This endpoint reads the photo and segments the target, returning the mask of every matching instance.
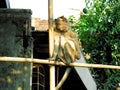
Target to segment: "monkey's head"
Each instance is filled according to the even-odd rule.
[[[69,30],[69,27],[67,19],[63,16],[60,17],[59,16],[56,20],[55,18],[55,27],[57,31],[61,32],[65,32]]]

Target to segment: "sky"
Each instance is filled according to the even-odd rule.
[[[82,11],[82,10],[85,6],[84,0],[53,0],[53,18],[56,18],[63,15],[68,18],[70,15],[74,15],[77,19],[79,16],[80,11]],[[27,9],[31,9],[32,11],[32,17],[35,17],[43,19],[48,19],[48,0],[9,0],[10,2],[10,7],[12,8]],[[74,8],[76,10],[73,10]],[[72,7],[73,9],[71,9]]]

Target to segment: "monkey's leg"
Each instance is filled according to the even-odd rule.
[[[68,41],[70,42],[65,43],[64,48],[64,55],[66,62],[68,65],[72,62],[74,62],[75,58],[75,50],[74,43],[72,41]]]

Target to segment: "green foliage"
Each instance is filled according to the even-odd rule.
[[[79,20],[76,20],[74,16],[70,16],[69,20],[72,26],[72,29],[77,32],[80,40],[82,44],[82,48],[86,56],[88,53],[90,56],[90,58],[86,58],[88,63],[101,64],[107,64],[116,65],[120,66],[120,26],[120,1],[118,0],[86,0],[86,7],[85,9],[87,13],[83,15],[81,15]],[[101,69],[91,69],[95,77],[94,77],[97,83],[98,89],[101,90],[115,90],[116,86],[116,84],[120,83],[120,70]]]

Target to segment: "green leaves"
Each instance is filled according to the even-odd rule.
[[[87,13],[83,15],[80,15],[80,19],[78,20],[76,20],[74,16],[70,17],[69,19],[71,23],[72,27],[72,29],[78,33],[79,39],[81,41],[83,50],[85,54],[85,55],[89,53],[90,57],[91,58],[87,59],[87,62],[92,63],[109,64],[116,65],[120,65],[120,26],[120,1],[118,0],[86,0],[86,7]],[[120,71],[116,70],[103,69],[97,70],[99,69],[93,69],[92,71],[94,75],[95,76],[99,76],[94,78],[96,79],[98,85],[98,89],[101,90],[115,90],[116,84],[119,83],[120,83]],[[101,72],[103,73],[98,73]],[[104,80],[105,82],[102,81]]]

